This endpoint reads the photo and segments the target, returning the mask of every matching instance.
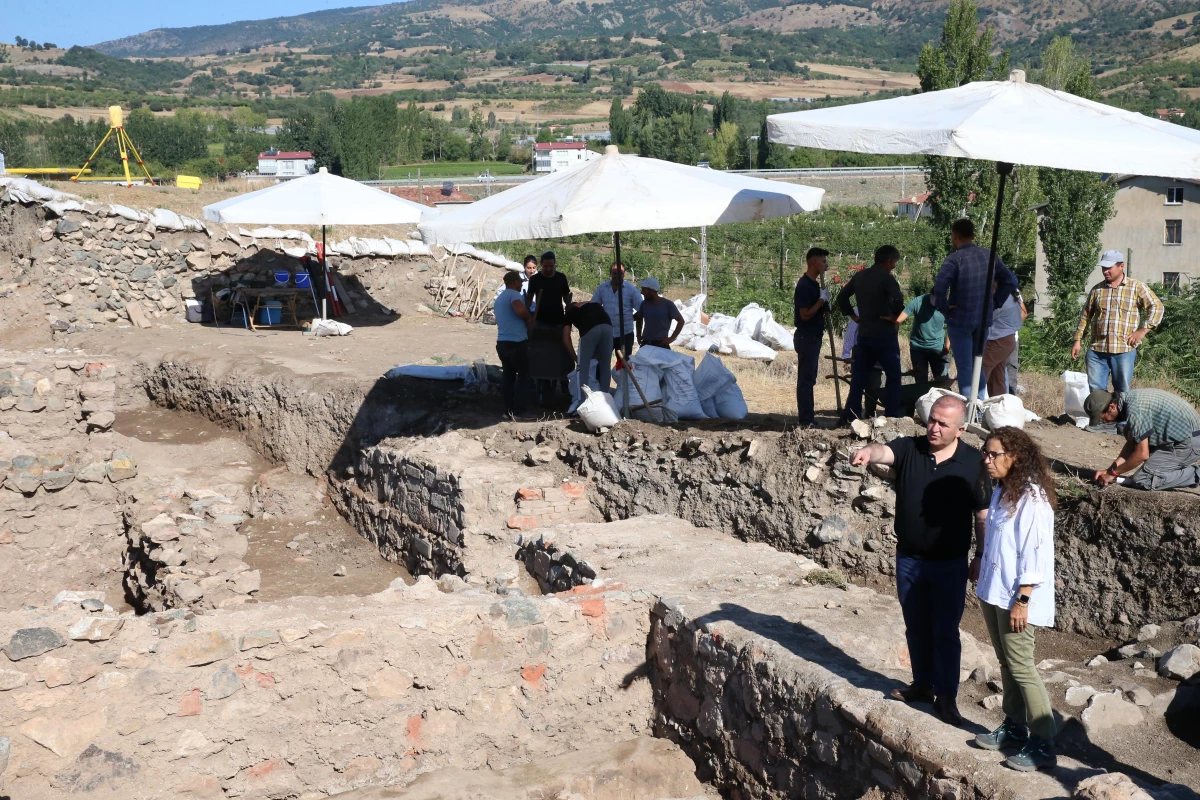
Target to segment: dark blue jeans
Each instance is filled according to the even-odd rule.
[[[948,560],[928,560],[897,555],[896,571],[898,596],[906,626],[906,636],[915,686],[932,689],[935,695],[954,697],[958,692],[961,649],[959,627],[964,610],[968,572],[968,558]]]
[[[804,425],[813,423],[815,414],[814,403],[814,388],[819,376],[820,356],[822,344],[822,334],[811,335],[797,330],[794,335],[793,341],[797,355],[798,369],[796,391],[799,424]]]
[[[884,389],[884,415],[890,417],[900,417],[901,360],[897,337],[893,334],[859,338],[854,348],[851,369],[851,382],[844,414],[845,418],[850,420],[862,418],[862,396],[872,370],[876,363],[882,367],[887,380]]]

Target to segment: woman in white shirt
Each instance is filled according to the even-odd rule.
[[[1046,459],[1028,433],[1013,427],[1000,427],[989,435],[983,449],[984,463],[995,485],[988,513],[982,553],[977,552],[970,572],[977,580],[977,594],[1002,673],[1004,722],[993,732],[975,737],[978,746],[991,750],[1020,745],[1020,752],[1009,757],[1004,765],[1023,771],[1055,768],[1056,758],[1053,741],[1056,731],[1050,699],[1034,663],[1035,628],[1054,626],[1054,513],[1056,493]]]

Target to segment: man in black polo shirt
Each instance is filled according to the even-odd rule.
[[[940,717],[952,725],[963,722],[956,705],[961,655],[959,627],[964,608],[968,577],[977,578],[984,530],[991,490],[979,451],[959,440],[965,428],[967,408],[960,399],[947,396],[938,400],[929,411],[926,437],[901,437],[887,444],[871,444],[853,453],[851,465],[890,464],[896,473],[897,590],[905,622],[913,679],[909,688],[893,690],[893,696],[906,702],[932,702]],[[977,554],[974,561],[967,563],[974,528]]]
[[[828,250],[813,247],[806,254],[806,273],[799,278],[794,291],[794,322],[796,326],[794,341],[798,367],[796,392],[798,408],[798,423],[800,427],[812,427],[814,423],[814,388],[818,378],[820,354],[828,311],[830,293],[821,287],[819,281],[826,270]]]
[[[571,303],[572,296],[568,281],[565,275],[556,271],[556,260],[554,252],[548,250],[541,255],[541,271],[529,279],[526,292],[527,307],[534,302],[536,323],[540,326],[562,326],[565,322],[565,310]]]

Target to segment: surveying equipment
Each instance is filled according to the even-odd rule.
[[[111,136],[115,135],[121,158],[127,187],[132,187],[129,165],[128,152],[131,151],[152,186],[153,180],[139,155],[123,125],[123,112],[119,105],[109,106],[110,128],[100,143],[79,172],[71,178],[72,182],[77,182]]]

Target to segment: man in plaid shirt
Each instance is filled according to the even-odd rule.
[[[1136,349],[1147,333],[1161,323],[1164,311],[1164,305],[1146,285],[1125,275],[1123,254],[1117,250],[1108,250],[1102,256],[1099,264],[1105,279],[1091,288],[1084,306],[1072,349],[1072,359],[1078,359],[1084,335],[1090,324],[1091,330],[1090,345],[1084,358],[1091,391],[1107,390],[1111,373],[1114,393],[1128,393],[1135,366]],[[1145,321],[1139,325],[1140,312],[1145,314]]]

